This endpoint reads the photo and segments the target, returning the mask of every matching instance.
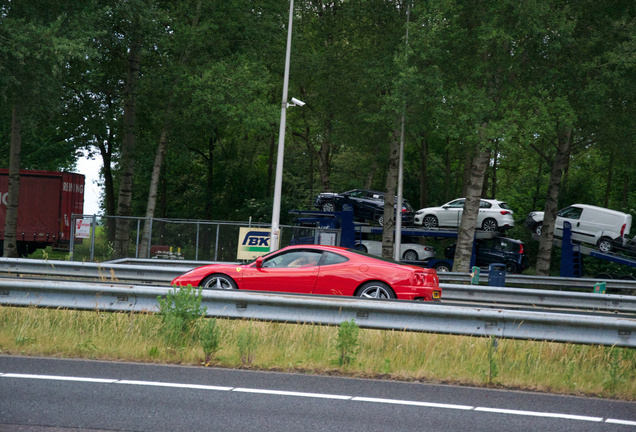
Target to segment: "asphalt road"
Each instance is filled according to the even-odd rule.
[[[152,431],[361,431],[507,431],[636,431],[636,403],[515,391],[307,375],[208,368],[6,356],[0,356],[0,432],[17,431],[42,432],[83,430]]]

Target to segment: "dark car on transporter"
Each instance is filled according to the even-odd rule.
[[[356,189],[345,192],[337,193],[324,192],[318,195],[314,203],[314,207],[322,211],[328,212],[341,211],[353,211],[354,217],[357,221],[370,221],[375,222],[382,226],[384,221],[384,192],[362,189]],[[411,205],[407,200],[403,200],[402,213],[402,221],[406,224],[412,224],[414,215],[414,211]]]
[[[496,236],[488,239],[477,239],[475,242],[475,265],[482,267],[492,264],[504,264],[506,268],[506,273],[521,273],[528,267],[528,259],[524,249],[524,243],[519,240]],[[453,244],[445,249],[444,254],[447,259],[453,259],[455,254],[456,244]]]

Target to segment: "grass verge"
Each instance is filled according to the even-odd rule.
[[[347,342],[356,349],[349,352],[348,361],[342,362],[342,328],[300,324],[288,324],[234,320],[197,318],[176,343],[165,336],[165,323],[161,315],[7,307],[0,306],[0,354],[26,355],[195,365],[365,377],[520,389],[631,400],[636,400],[636,350],[630,349],[529,341],[505,340],[408,332],[359,329],[355,340]]]

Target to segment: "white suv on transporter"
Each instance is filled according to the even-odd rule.
[[[416,225],[421,225],[426,228],[447,227],[457,228],[460,224],[464,206],[465,198],[460,198],[449,202],[439,207],[431,207],[418,210],[413,218]],[[508,205],[504,202],[492,199],[481,199],[476,227],[485,231],[497,231],[506,228],[514,228],[513,212]]]

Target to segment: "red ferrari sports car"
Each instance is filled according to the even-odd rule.
[[[333,246],[309,245],[296,245],[284,248],[259,258],[248,264],[213,264],[196,268],[174,279],[171,284],[179,286],[199,286],[205,288],[254,290],[310,294],[325,294],[374,298],[431,301],[440,299],[442,295],[436,270],[403,264],[371,256],[359,251]]]

